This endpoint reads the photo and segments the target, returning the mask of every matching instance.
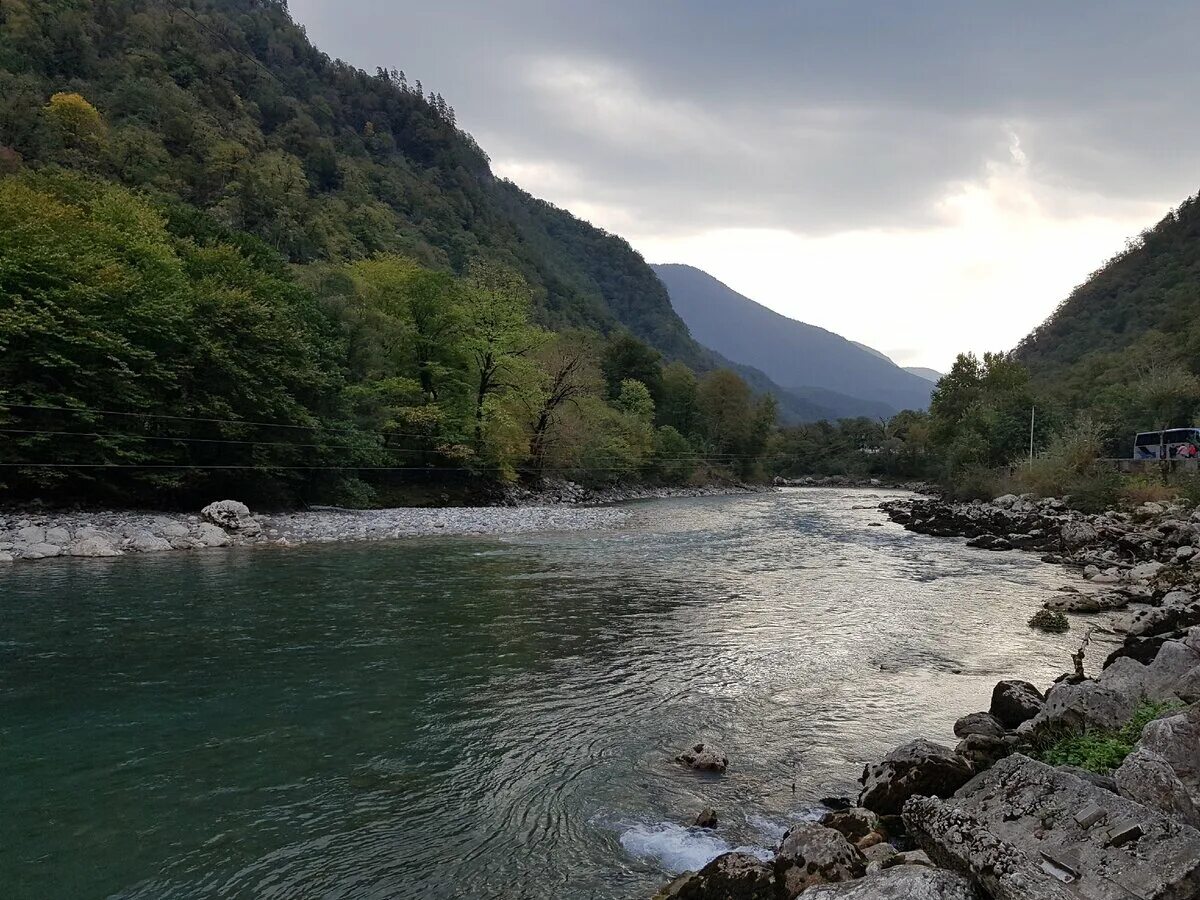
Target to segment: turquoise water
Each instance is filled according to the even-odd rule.
[[[822,795],[851,793],[860,766],[911,735],[948,739],[956,716],[985,705],[996,678],[1018,675],[1045,682],[1062,670],[1072,638],[1032,633],[1023,622],[1067,575],[1026,555],[990,553],[904,532],[870,508],[884,492],[791,490],[772,495],[659,501],[633,505],[622,529],[486,539],[449,538],[291,550],[241,550],[17,565],[0,575],[0,881],[5,898],[253,898],[529,897],[627,898],[648,895],[672,871],[696,865],[729,847],[765,848]],[[720,742],[732,760],[726,778],[699,777],[672,764],[671,755],[697,737]],[[712,835],[681,827],[705,804],[716,807],[723,823]]]

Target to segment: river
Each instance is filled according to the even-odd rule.
[[[6,898],[547,898],[647,897],[670,874],[733,847],[768,848],[788,822],[810,816],[819,797],[852,794],[861,766],[915,735],[952,742],[951,724],[962,713],[985,707],[996,679],[1020,676],[1044,684],[1063,669],[1078,638],[1034,633],[1024,623],[1051,591],[1074,577],[1027,554],[992,553],[905,532],[873,508],[888,491],[789,489],[776,494],[639,502],[619,528],[484,538],[446,538],[277,550],[239,550],[19,564],[0,574],[0,879]],[[696,775],[672,763],[672,755],[696,739],[716,741],[729,753],[730,769],[724,778]],[[722,824],[712,833],[682,827],[704,805],[716,808]]]

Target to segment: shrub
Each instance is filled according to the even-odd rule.
[[[1072,765],[1099,774],[1109,774],[1119,766],[1133,749],[1145,725],[1166,713],[1182,707],[1180,703],[1167,701],[1159,703],[1145,702],[1139,706],[1130,722],[1120,729],[1113,731],[1094,731],[1072,732],[1056,735],[1034,754],[1042,761],[1051,765]]]
[[[1062,612],[1043,609],[1033,615],[1028,622],[1029,627],[1049,632],[1060,633],[1068,631],[1070,626],[1066,617]]]
[[[1161,502],[1168,501],[1177,496],[1178,490],[1159,478],[1149,475],[1135,475],[1127,479],[1121,487],[1120,496],[1125,503],[1131,506],[1137,506],[1147,502]]]
[[[1094,466],[1085,472],[1076,476],[1067,483],[1064,495],[1068,500],[1070,506],[1084,513],[1098,513],[1117,505],[1122,483],[1121,475],[1114,470],[1099,466]]]

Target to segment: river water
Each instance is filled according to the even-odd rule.
[[[905,532],[872,507],[889,492],[793,488],[776,494],[633,503],[626,524],[606,530],[493,538],[448,538],[268,551],[244,550],[21,564],[0,575],[0,884],[6,898],[408,898],[632,898],[649,895],[668,875],[736,846],[765,851],[788,823],[811,815],[819,797],[851,794],[860,768],[906,738],[925,736],[950,742],[956,716],[985,706],[996,679],[1020,676],[1044,684],[1063,669],[1078,639],[1034,633],[1024,623],[1049,593],[1072,577],[1025,554],[992,553]],[[692,774],[671,762],[673,754],[697,738],[720,743],[731,759],[724,778]],[[722,823],[712,834],[681,826],[708,804]]]

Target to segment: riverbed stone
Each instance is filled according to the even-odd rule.
[[[718,818],[715,810],[710,807],[704,807],[697,815],[693,822],[693,826],[708,829],[713,829],[717,827],[718,823]]]
[[[1043,708],[1044,698],[1041,692],[1032,684],[1026,681],[1009,679],[1001,681],[994,687],[989,711],[1005,728],[1012,729],[1035,717]]]
[[[1186,824],[1200,828],[1200,815],[1185,786],[1175,773],[1169,762],[1157,752],[1139,745],[1113,774],[1120,794]]]
[[[0,551],[0,564],[9,564],[14,562],[14,557],[11,552],[5,551]]]
[[[1103,791],[1084,780],[1021,755],[1014,754],[968,783],[950,799],[915,797],[905,805],[904,820],[910,834],[935,862],[970,876],[995,900],[1125,900],[1131,895],[1123,885],[1136,885],[1139,896],[1168,900],[1183,900],[1200,895],[1200,832],[1132,800]],[[1069,883],[1055,876],[1055,871],[1069,879]]]
[[[44,542],[64,546],[71,542],[71,534],[68,529],[60,526],[56,526],[45,529]]]
[[[802,895],[803,900],[977,900],[977,895],[969,880],[951,871],[908,865],[897,865],[855,881],[812,887]]]
[[[718,773],[724,773],[728,766],[728,758],[724,751],[714,745],[702,743],[698,743],[676,755],[676,761],[694,770]]]
[[[45,529],[41,527],[27,525],[17,529],[15,533],[17,541],[23,543],[33,545],[45,542]]]
[[[866,861],[862,853],[839,832],[821,825],[804,823],[794,826],[786,833],[777,852],[773,865],[775,880],[780,896],[790,900],[811,886],[859,878],[865,873]]]
[[[865,767],[862,779],[863,787],[857,804],[883,815],[895,815],[900,813],[904,803],[908,798],[918,794],[940,796],[948,796],[970,779],[973,773],[971,765],[962,757],[942,745],[923,739],[919,739],[900,746],[889,753],[880,764]]]
[[[39,542],[24,546],[21,550],[21,555],[23,559],[35,560],[60,556],[64,550],[60,545],[43,542]]]

